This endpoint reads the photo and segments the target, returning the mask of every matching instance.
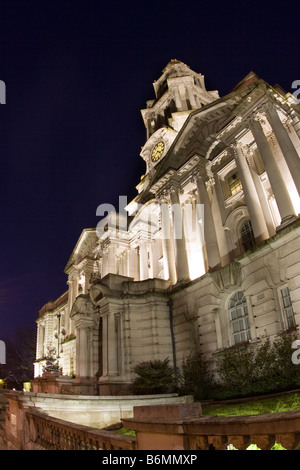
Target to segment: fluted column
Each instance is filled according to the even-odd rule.
[[[170,191],[171,206],[173,215],[174,245],[175,243],[175,260],[177,277],[177,281],[187,279],[189,278],[189,271],[184,229],[183,218],[180,202],[178,191],[178,188],[173,186]]]
[[[166,279],[170,279],[171,284],[176,284],[176,277],[175,262],[173,246],[172,239],[170,217],[169,208],[169,204],[166,199],[162,199],[160,203],[161,219],[162,244],[163,250],[164,270]]]
[[[256,119],[251,119],[249,122],[251,131],[255,140],[264,166],[269,179],[270,183],[278,208],[282,221],[282,222],[294,216],[295,216],[295,211],[284,180],[278,166],[274,155],[270,147],[261,125]]]
[[[199,203],[204,205],[204,240],[207,258],[208,268],[213,268],[219,266],[221,263],[219,249],[216,234],[215,227],[212,215],[210,203],[207,191],[204,182],[199,174],[196,177],[196,182],[198,194]]]
[[[269,238],[269,234],[259,198],[256,189],[247,160],[242,150],[241,146],[238,142],[230,147],[234,152],[238,173],[242,184],[246,205],[247,205],[255,239],[258,243]]]
[[[265,111],[269,122],[273,130],[291,174],[298,192],[300,196],[300,159],[298,153],[293,144],[274,106],[274,105],[269,104]]]

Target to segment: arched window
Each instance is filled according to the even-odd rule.
[[[250,220],[246,220],[241,226],[240,229],[240,233],[242,245],[245,251],[246,251],[252,248],[255,244],[255,240],[253,232],[252,225]]]
[[[234,341],[234,344],[236,344],[247,341],[251,339],[249,322],[247,305],[245,297],[243,291],[238,291],[230,298],[229,305],[229,311],[232,333]]]

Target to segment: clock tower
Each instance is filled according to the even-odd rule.
[[[190,113],[206,105],[219,98],[218,91],[207,91],[205,87],[204,76],[191,70],[187,65],[180,61],[172,59],[163,70],[160,78],[153,83],[155,94],[155,99],[147,101],[147,107],[141,111],[146,130],[146,136],[147,140],[140,154],[145,161],[147,166],[146,174],[151,178],[156,166],[164,157]]]

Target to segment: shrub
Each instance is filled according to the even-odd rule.
[[[300,384],[300,370],[298,366],[294,364],[291,359],[292,351],[291,346],[296,337],[294,332],[285,332],[280,335],[271,343],[270,339],[266,338],[256,345],[248,344],[240,345],[229,349],[223,352],[219,359],[217,366],[219,377],[219,389],[215,395],[224,397],[231,396],[254,395],[292,389]]]
[[[193,395],[196,400],[200,400],[208,398],[211,390],[214,385],[213,378],[212,374],[209,369],[209,365],[203,358],[203,354],[188,357],[183,363],[182,366],[182,371],[180,383],[180,391],[182,394]]]
[[[297,337],[296,332],[284,332],[276,337],[272,343],[268,337],[255,344],[249,343],[240,344],[219,353],[215,362],[205,362],[201,356],[187,358],[182,364],[182,377],[181,392],[193,395],[196,400],[201,400],[209,398],[223,399],[263,394],[295,389],[300,386],[300,366],[293,363],[291,359],[292,353],[292,343]],[[213,380],[210,370],[215,369],[217,380]]]
[[[170,367],[168,358],[163,361],[159,360],[149,361],[143,362],[135,366],[134,372],[137,376],[134,381],[134,386],[139,393],[165,393],[169,391],[174,385],[174,370]]]

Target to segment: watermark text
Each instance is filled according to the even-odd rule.
[[[2,80],[0,80],[0,104],[6,104],[6,86],[4,81]]]
[[[161,239],[182,239],[183,236],[191,241],[203,231],[204,221],[204,204],[192,204],[188,203],[181,206],[181,204],[156,203],[151,206],[137,204],[133,211],[129,214],[126,209],[127,205],[127,196],[119,196],[119,207],[117,212],[112,204],[103,203],[97,207],[96,215],[102,217],[96,228],[96,232],[99,239],[109,230],[114,231],[114,237],[122,237],[122,233],[127,232],[130,224],[131,230],[138,229],[138,225],[143,225],[143,232],[150,240],[161,228]]]
[[[296,80],[292,83],[291,87],[294,91],[295,90],[292,94],[294,98],[296,103],[299,104],[300,102],[300,80]]]
[[[4,342],[5,341],[0,340],[0,365],[2,364],[6,364],[6,346]]]

